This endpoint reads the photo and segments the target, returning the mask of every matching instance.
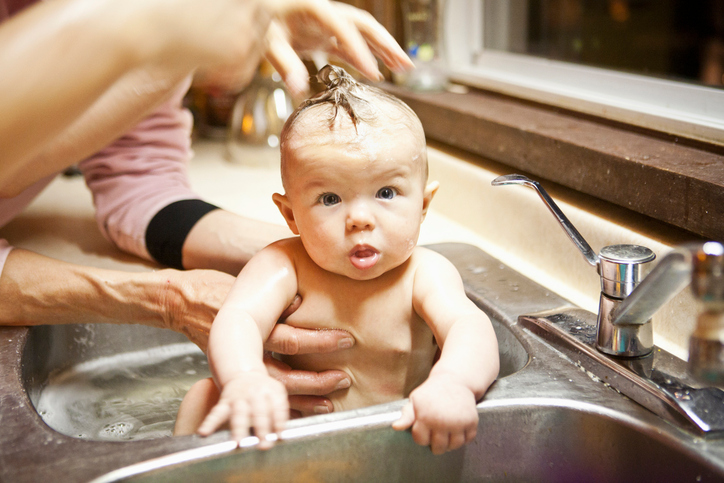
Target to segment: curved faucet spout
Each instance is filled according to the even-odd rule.
[[[535,190],[551,212],[556,218],[566,233],[581,252],[588,263],[593,266],[597,267],[599,259],[597,255],[582,236],[538,182],[530,179],[525,176],[517,174],[510,174],[497,177],[492,182],[492,186],[498,186],[515,184],[529,187]]]

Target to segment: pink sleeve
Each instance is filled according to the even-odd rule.
[[[158,211],[176,201],[199,198],[190,188],[187,170],[191,155],[190,140],[192,125],[192,115],[180,105],[189,85],[190,79],[173,94],[171,98],[129,132],[98,153],[79,164],[88,186],[93,193],[97,223],[104,236],[123,250],[147,259],[152,259],[146,247],[145,234],[148,224]]]

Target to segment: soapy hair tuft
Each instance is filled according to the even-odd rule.
[[[287,131],[301,114],[309,108],[329,104],[333,107],[329,122],[331,127],[338,116],[341,107],[346,112],[356,130],[359,122],[371,122],[376,119],[374,106],[364,97],[385,100],[395,105],[415,118],[415,114],[406,104],[395,97],[375,87],[359,83],[341,67],[327,64],[317,72],[317,80],[325,85],[326,89],[315,96],[304,101],[292,114],[286,122],[283,131]]]

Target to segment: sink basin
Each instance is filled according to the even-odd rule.
[[[284,431],[285,440],[266,452],[233,448],[233,444],[226,443],[167,456],[115,471],[97,479],[93,483],[129,482],[244,481],[266,482],[295,481],[390,481],[401,482],[534,481],[541,482],[584,481],[588,482],[609,481],[721,481],[724,476],[722,469],[699,455],[672,433],[594,405],[557,400],[519,399],[479,404],[480,420],[477,439],[459,450],[440,456],[433,456],[428,449],[414,444],[409,433],[390,430],[389,424],[400,412],[381,407],[373,413],[320,425],[312,435],[303,427]]]
[[[78,324],[31,327],[23,355],[23,377],[25,389],[33,405],[46,424],[61,434],[80,439],[125,441],[166,437],[172,434],[176,414],[182,398],[194,382],[210,375],[206,358],[202,352],[182,335],[167,330],[131,325]],[[507,313],[502,304],[506,294],[516,296],[520,285],[509,280],[516,273],[490,258],[481,258],[482,252],[474,248],[469,260],[460,254],[470,254],[468,245],[445,244],[430,247],[458,262],[472,299],[491,316],[499,344],[501,366],[499,379],[521,370],[528,363],[528,352],[508,327],[516,316]]]
[[[166,330],[137,326],[79,324],[75,325],[40,326],[32,328],[25,348],[23,370],[26,390],[34,406],[46,424],[59,433],[78,438],[94,440],[135,440],[171,436],[178,408],[183,397],[194,382],[210,375],[206,356],[183,336]],[[511,374],[526,366],[528,356],[522,345],[510,331],[498,321],[493,323],[501,348],[501,378]]]
[[[113,482],[118,481],[645,481],[724,481],[724,439],[706,439],[673,424],[619,393],[517,319],[521,314],[558,313],[574,306],[476,248],[461,244],[443,244],[430,247],[448,257],[460,271],[469,297],[491,317],[500,344],[501,374],[478,406],[480,421],[477,440],[456,451],[439,457],[413,442],[409,432],[395,432],[390,428],[405,401],[290,421],[277,447],[264,452],[255,449],[256,437],[246,438],[238,449],[223,431],[206,438],[191,436],[170,438],[176,410],[188,386],[209,373],[203,354],[178,333],[139,326],[72,325],[0,330],[0,421],[0,481],[46,481],[52,478],[77,481]]]

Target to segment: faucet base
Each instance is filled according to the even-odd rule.
[[[605,355],[596,349],[596,315],[581,309],[564,309],[519,317],[519,324],[547,341],[595,379],[613,388],[666,420],[706,438],[721,438],[724,434],[724,390],[714,387],[703,387],[688,375],[686,362],[657,347],[647,356],[636,358],[618,358]]]
[[[623,357],[638,357],[645,356],[651,353],[654,347],[653,340],[653,332],[651,319],[642,324],[613,324],[613,320],[617,307],[621,304],[622,300],[610,297],[601,292],[600,296],[598,328],[596,342],[596,347],[601,351],[612,356]]]

